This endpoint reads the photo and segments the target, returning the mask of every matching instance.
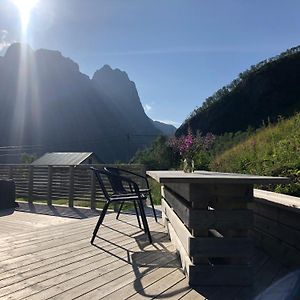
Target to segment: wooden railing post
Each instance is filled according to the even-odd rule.
[[[74,205],[74,166],[70,166],[69,169],[69,207],[73,207]]]
[[[145,164],[141,165],[141,174],[142,176],[146,176],[146,172],[147,170],[145,165],[143,165]],[[145,180],[142,180],[142,188],[147,188]]]
[[[47,203],[49,206],[52,205],[52,183],[53,167],[49,165],[48,168],[48,179],[47,196]]]
[[[57,173],[58,169],[54,166],[14,165],[7,165],[1,169],[0,175],[10,179],[14,179],[15,181],[18,197],[26,197],[29,203],[33,203],[35,199],[39,198],[47,202],[48,205],[53,205],[53,201],[58,197],[65,198],[68,202],[69,207],[73,207],[75,199],[84,201],[93,209],[96,209],[98,200],[102,201],[102,196],[98,192],[98,186],[97,179],[93,172],[91,172],[87,169],[92,165],[78,167],[72,166],[67,167]],[[141,165],[130,165],[122,167],[130,169],[139,167],[139,173],[145,175],[145,166]],[[116,202],[113,210],[118,211],[119,206]],[[100,168],[105,165],[93,165],[96,167]],[[62,182],[58,182],[60,178]]]
[[[34,173],[34,168],[31,164],[28,169],[28,202],[31,203],[33,202],[33,189]]]
[[[91,186],[90,184],[91,192],[91,204],[90,202],[91,209],[95,209],[96,207],[96,178],[94,172],[91,172]]]

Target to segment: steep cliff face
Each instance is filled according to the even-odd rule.
[[[101,97],[112,107],[112,109],[120,114],[120,123],[125,122],[130,129],[130,132],[137,135],[148,135],[148,136],[161,134],[153,125],[152,122],[145,113],[143,108],[134,82],[130,80],[126,72],[121,71],[118,69],[113,70],[109,65],[105,65],[100,70],[96,71],[92,79],[93,86]]]
[[[39,152],[56,151],[94,151],[104,162],[125,161],[129,160],[138,149],[149,143],[160,133],[145,114],[139,99],[134,83],[130,81],[127,75],[119,70],[113,70],[107,66],[96,72],[92,80],[87,76],[81,73],[77,64],[57,51],[43,50],[33,51],[29,46],[14,44],[7,51],[4,57],[0,59],[0,145],[38,145]],[[33,153],[37,148],[31,147]]]

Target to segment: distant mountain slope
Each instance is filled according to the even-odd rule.
[[[263,122],[269,119],[272,121],[277,119],[279,115],[286,116],[291,115],[300,110],[300,47],[295,47],[272,59],[267,60],[251,67],[251,69],[241,73],[239,78],[234,80],[231,84],[219,90],[212,96],[207,99],[201,108],[197,109],[192,113],[190,118],[177,130],[176,136],[186,132],[189,125],[194,131],[199,130],[204,133],[211,132],[217,134],[222,134],[226,132],[234,132],[246,130],[250,126],[256,128],[261,126]]]
[[[15,145],[39,145],[38,149],[32,146],[27,149],[40,153],[56,151],[74,151],[95,152],[100,159],[106,162],[123,161],[128,161],[138,149],[148,144],[161,133],[147,116],[144,111],[134,84],[125,73],[118,70],[112,70],[108,65],[96,72],[92,80],[87,76],[79,71],[79,66],[70,59],[62,56],[60,52],[41,49],[36,51],[25,45],[14,44],[7,51],[5,56],[0,58],[0,146]]]
[[[113,70],[109,65],[105,65],[93,75],[92,82],[93,85],[98,94],[102,97],[103,101],[121,116],[120,121],[125,121],[129,131],[137,135],[142,135],[146,136],[153,135],[159,135],[160,131],[154,128],[152,122],[145,113],[142,105],[134,82],[130,80],[126,72],[121,71],[118,69]]]
[[[158,121],[153,121],[154,126],[161,131],[164,135],[169,136],[170,136],[174,135],[176,131],[176,127],[172,125],[168,124]]]

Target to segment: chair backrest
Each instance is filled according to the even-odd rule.
[[[116,176],[109,176],[108,178],[110,182],[112,189],[114,192],[114,193],[118,194],[127,193],[127,192],[124,186],[121,178]],[[104,167],[104,170],[119,176],[121,175],[119,169],[111,167]]]
[[[102,176],[108,177],[107,178],[110,183],[110,173],[102,169],[97,169],[93,167],[89,168],[93,171],[96,177],[102,191],[105,198],[109,201],[110,199],[110,197],[105,185],[103,181]]]

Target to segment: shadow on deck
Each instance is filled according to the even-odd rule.
[[[95,246],[90,245],[91,234],[99,212],[85,209],[60,207],[50,207],[42,205],[29,205],[21,203],[20,207],[15,211],[5,211],[0,214],[1,269],[0,284],[0,299],[71,299],[75,298],[86,299],[193,299],[252,299],[273,282],[291,271],[269,257],[261,250],[257,249],[252,259],[255,267],[254,272],[254,287],[202,287],[192,288],[188,286],[187,280],[180,267],[180,263],[175,250],[169,239],[164,227],[160,223],[156,223],[151,216],[148,217],[150,228],[153,238],[153,245],[149,245],[147,238],[137,225],[135,216],[129,213],[122,214],[119,221],[115,219],[115,213],[107,215],[95,241]]]
[[[68,218],[83,219],[92,217],[99,216],[99,210],[94,209],[80,208],[76,207],[58,206],[50,206],[41,204],[22,202],[18,202],[19,206],[16,210],[22,212],[41,214],[60,217]],[[153,213],[151,208],[147,207],[145,210],[148,217],[153,217]],[[2,212],[5,214],[9,212],[13,213],[14,209],[10,209],[12,210],[8,210],[1,212],[0,210],[0,217]],[[161,211],[158,209],[156,209],[156,213],[158,217],[161,217]],[[133,214],[130,212],[124,212],[127,214]]]

